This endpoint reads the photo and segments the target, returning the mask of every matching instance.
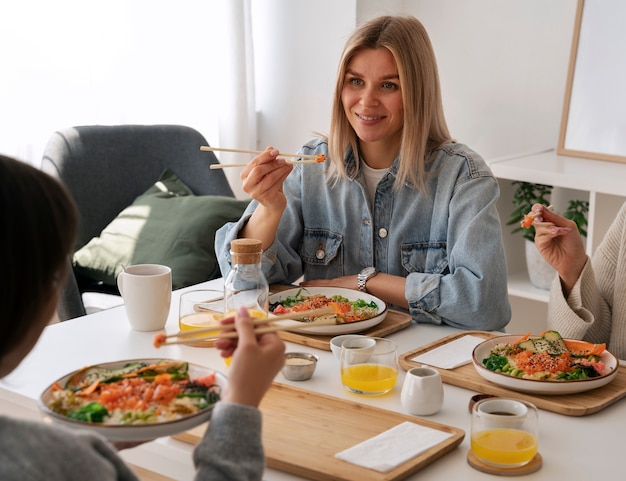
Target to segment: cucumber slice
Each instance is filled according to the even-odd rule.
[[[528,339],[518,344],[517,347],[523,350],[527,350],[534,353],[539,352],[535,349],[534,340],[532,339]]]
[[[543,338],[547,340],[553,344],[557,348],[562,352],[569,351],[562,337],[557,331],[552,330],[544,332]]]
[[[519,349],[527,350],[533,353],[538,353],[545,352],[551,355],[558,355],[562,353],[562,350],[554,345],[549,341],[543,338],[532,338],[524,341],[518,344]]]
[[[561,348],[557,346],[553,343],[546,339],[542,337],[543,338],[534,339],[535,346],[537,350],[536,352],[545,352],[551,355],[556,356],[560,355],[563,352]]]

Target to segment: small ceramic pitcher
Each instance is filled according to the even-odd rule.
[[[435,414],[440,410],[443,404],[443,387],[441,377],[438,371],[432,367],[424,366],[411,368],[406,374],[401,393],[401,403],[405,410],[411,414],[423,416]]]

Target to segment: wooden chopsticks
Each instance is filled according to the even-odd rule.
[[[336,322],[335,318],[327,318],[326,317],[310,322],[305,322],[298,326],[297,325],[298,329],[305,328],[316,327],[328,325],[334,325]],[[277,325],[279,326],[274,326],[257,329],[255,331],[256,334],[261,334],[289,330],[293,329],[295,327],[292,325],[288,326],[284,325]],[[235,331],[231,331],[224,333],[220,333],[216,338],[226,339],[229,338],[237,338],[239,334]]]
[[[280,153],[279,157],[294,157],[302,159],[309,159],[307,160],[286,160],[287,163],[294,164],[309,164],[322,163],[326,159],[325,155],[321,154],[314,155],[306,154]],[[254,154],[256,155],[264,152],[262,151],[249,150],[239,149],[217,148],[208,146],[201,146],[200,151],[218,151],[236,153]],[[214,164],[210,165],[210,169],[220,169],[234,167],[245,167],[248,163],[234,163],[230,164]]]
[[[218,326],[179,332],[167,335],[159,334],[155,335],[155,347],[159,347],[162,345],[167,345],[185,343],[192,341],[197,342],[205,340],[214,340],[220,338],[234,338],[238,337],[237,331],[220,332],[233,327],[232,325],[225,324]],[[323,307],[317,309],[278,315],[266,318],[257,318],[253,320],[253,325],[257,326],[281,320],[294,320],[292,319],[315,317],[330,314],[334,314],[335,310],[330,307]],[[293,329],[294,325],[278,325],[255,329],[255,333],[260,334]],[[324,318],[311,322],[305,322],[297,328],[303,328],[334,324],[336,322],[334,318]],[[203,334],[215,333],[219,332],[219,334],[200,338],[197,336]],[[168,340],[172,338],[178,338],[176,339]]]

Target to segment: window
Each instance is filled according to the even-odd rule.
[[[212,144],[218,144],[220,97],[229,84],[228,74],[221,66],[230,46],[223,33],[229,23],[224,21],[225,15],[232,15],[235,2],[150,0],[87,2],[83,0],[22,0],[18,2],[3,2],[0,9],[3,26],[0,30],[0,122],[0,152],[39,165],[45,142],[55,130],[73,125],[139,123],[177,123],[197,128]]]

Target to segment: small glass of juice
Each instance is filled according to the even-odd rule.
[[[224,316],[224,294],[222,290],[211,290],[206,289],[188,291],[181,294],[179,306],[179,327],[180,331],[190,331],[215,327],[215,332],[205,332],[196,336],[186,337],[185,344],[197,347],[209,347],[213,345],[214,341],[214,337],[218,335],[222,328],[220,321]]]
[[[514,399],[494,397],[480,400],[472,407],[471,436],[471,450],[475,457],[488,465],[505,468],[512,468],[526,465],[534,458],[538,450],[538,412],[536,407],[531,403]]]
[[[373,396],[386,394],[392,390],[396,383],[398,374],[397,345],[388,339],[372,337],[373,343],[364,345],[362,339],[347,339],[342,343],[340,361],[340,371],[342,384],[348,390],[357,394]]]
[[[255,306],[256,307],[251,307],[247,308],[249,316],[255,318],[260,318],[264,319],[268,317],[268,313],[261,309]],[[229,310],[224,316],[224,318],[230,317],[236,315],[236,310]],[[230,365],[232,361],[232,357],[228,357],[223,360],[227,366],[231,366]]]

